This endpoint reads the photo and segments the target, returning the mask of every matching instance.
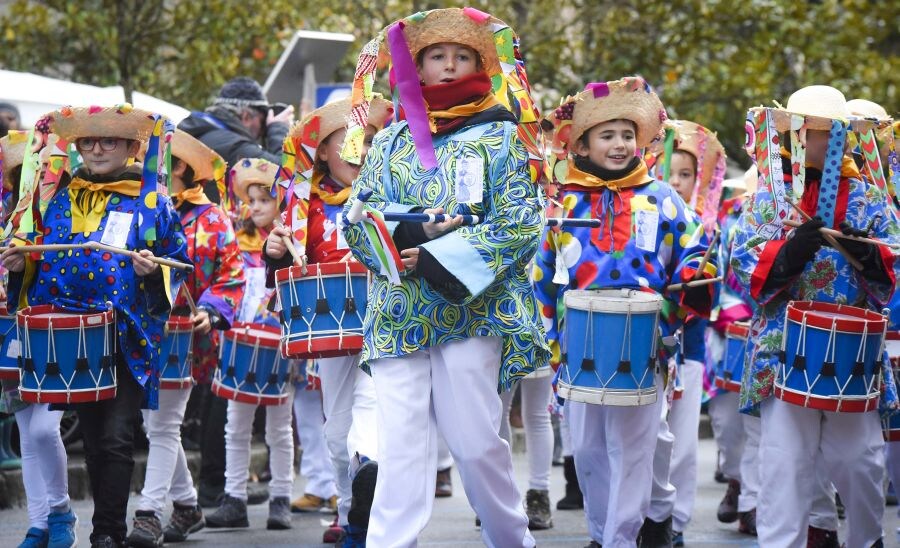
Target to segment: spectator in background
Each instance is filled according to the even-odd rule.
[[[9,130],[14,130],[21,129],[21,117],[18,108],[13,104],[5,102],[0,102],[0,137],[6,136]]]

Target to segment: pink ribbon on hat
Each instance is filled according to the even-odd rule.
[[[486,13],[475,8],[467,7],[463,9],[463,13],[467,16],[474,21],[478,23],[483,23],[491,17],[490,14]]]
[[[437,167],[437,161],[431,135],[430,125],[428,120],[427,109],[420,85],[416,66],[402,31],[404,23],[398,22],[387,30],[387,39],[400,99],[419,159],[425,169],[431,169]]]
[[[605,82],[598,83],[590,83],[585,86],[585,91],[592,91],[594,98],[598,98],[605,97],[609,95],[609,85]]]

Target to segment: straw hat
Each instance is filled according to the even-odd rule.
[[[791,115],[800,115],[805,117],[805,126],[810,129],[819,130],[831,130],[832,120],[849,120],[852,116],[847,106],[846,100],[842,92],[830,86],[820,85],[812,85],[797,90],[789,98],[786,107],[774,109],[776,129],[780,132],[785,132],[791,129]]]
[[[852,99],[846,103],[847,108],[851,115],[868,118],[872,118],[881,121],[888,121],[892,118],[882,106],[874,102],[864,99]]]
[[[703,126],[690,121],[680,120],[673,120],[671,125],[675,130],[675,149],[688,152],[697,159],[698,166],[702,172],[701,192],[709,185],[719,159],[726,157],[725,151],[716,134]],[[701,150],[705,145],[705,150]]]
[[[270,190],[278,173],[278,165],[262,158],[246,158],[238,161],[231,171],[232,183],[232,187],[235,194],[243,203],[249,203],[248,187],[255,184],[263,186],[266,190]]]
[[[173,137],[172,148],[172,155],[177,157],[186,163],[194,172],[194,181],[205,181],[214,179],[217,165],[224,165],[224,161],[217,153],[183,130],[176,129]]]
[[[350,96],[342,99],[329,103],[310,112],[300,121],[296,122],[291,128],[286,138],[303,140],[305,127],[318,117],[319,129],[317,135],[311,136],[305,144],[315,147],[335,131],[346,127],[348,118],[351,111],[351,101]],[[393,107],[392,103],[382,98],[380,94],[376,94],[369,107],[368,124],[374,126],[377,130],[381,130],[393,114]]]
[[[563,101],[560,107],[544,119],[558,130],[565,125],[564,120],[571,120],[570,134],[563,139],[566,146],[576,141],[587,131],[600,123],[620,119],[630,120],[636,124],[636,143],[639,148],[647,146],[658,134],[667,118],[665,110],[660,100],[642,77],[627,77],[616,81],[588,84],[584,91]]]
[[[12,191],[14,184],[11,177],[12,170],[23,164],[28,131],[19,130],[10,130],[8,134],[0,139],[0,154],[2,154],[3,186],[6,191]]]
[[[413,59],[417,59],[420,52],[429,46],[440,43],[457,43],[468,47],[479,53],[484,68],[488,75],[498,74],[502,71],[495,42],[492,24],[497,23],[508,26],[494,16],[479,17],[475,14],[488,15],[474,10],[459,8],[434,9],[416,14],[402,20],[404,25],[403,31]]]
[[[69,142],[81,137],[113,137],[143,141],[148,139],[153,131],[155,123],[155,114],[148,111],[133,108],[131,104],[126,103],[108,107],[93,106],[87,107],[63,107],[47,115],[50,119],[50,130]]]

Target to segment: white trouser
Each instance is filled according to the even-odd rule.
[[[293,403],[293,410],[297,428],[297,432],[303,452],[300,473],[306,478],[305,493],[324,499],[329,499],[336,494],[333,468],[324,435],[324,418],[321,394],[320,390],[308,390],[303,387],[295,388]]]
[[[653,458],[657,441],[658,423],[665,401],[660,387],[660,394],[655,404],[631,407],[605,406],[568,401],[567,408],[576,468],[580,487],[583,494],[588,527],[591,538],[606,547],[634,546],[638,533],[649,508],[653,470]]]
[[[670,476],[674,437],[670,430],[670,426],[667,420],[668,410],[664,404],[660,409],[660,415],[657,430],[657,439],[653,459],[653,476],[650,502],[647,514],[648,519],[658,522],[662,522],[672,515],[676,500],[676,488],[671,482]]]
[[[760,485],[760,468],[759,451],[761,422],[759,418],[741,413],[742,424],[745,435],[743,449],[740,462],[741,493],[739,498],[738,507],[738,512],[747,512],[757,508],[758,496]]]
[[[481,540],[489,547],[533,547],[536,543],[527,528],[528,521],[521,496],[515,484],[509,447],[498,435],[502,405],[496,389],[501,361],[501,340],[496,337],[475,337],[446,343],[401,357],[375,360],[371,364],[377,395],[379,434],[379,474],[368,528],[367,545],[371,548],[392,548],[416,546],[418,536],[430,519],[434,497],[438,430],[443,435],[452,454],[469,501],[482,523]]]
[[[869,547],[882,537],[884,456],[880,421],[877,412],[857,413],[833,413],[808,409],[770,397],[761,404],[760,475],[761,480],[757,523],[760,546],[794,547],[806,545],[807,529],[813,500],[816,495],[816,474],[823,473],[835,484],[846,506],[848,528],[847,547]],[[817,455],[821,451],[824,470],[816,470]]]
[[[197,502],[197,497],[181,441],[181,427],[191,391],[189,387],[181,389],[165,389],[159,391],[159,408],[155,410],[143,410],[144,424],[149,443],[144,484],[137,510],[154,511],[160,519],[166,506],[166,497],[171,493],[172,500],[181,504],[194,506]]]
[[[60,423],[63,411],[49,411],[49,404],[32,404],[14,413],[20,435],[20,446],[22,469],[22,477],[26,493],[29,526],[45,530],[48,528],[47,519],[51,509],[65,509],[69,503],[66,452],[60,436]]]
[[[815,481],[810,512],[809,525],[814,527],[831,531],[838,531],[839,521],[835,499],[835,489],[825,472],[824,456],[820,450],[816,456],[815,469]]]
[[[562,449],[561,453],[563,457],[569,457],[573,456],[571,433],[569,425],[568,412],[568,401],[564,401],[560,409],[561,413],[559,417],[559,421],[560,437]]]
[[[889,478],[893,485],[895,493],[900,493],[900,442],[890,442],[885,444],[885,455],[887,466],[887,470]],[[898,516],[900,516],[900,508],[898,508]]]
[[[247,501],[247,483],[249,475],[252,428],[256,405],[228,400],[227,419],[225,430],[226,452],[225,491],[227,495]],[[291,414],[292,409],[293,385],[288,387],[289,395],[283,404],[266,406],[266,420],[265,441],[269,448],[270,470],[272,478],[269,484],[270,499],[278,497],[290,497],[293,483],[293,438]]]
[[[552,376],[534,378],[525,378],[519,382],[521,393],[521,411],[526,439],[526,445],[529,462],[529,489],[549,490],[554,440],[549,408],[552,392],[551,388]],[[500,428],[500,436],[511,445],[511,431],[509,423],[509,414],[515,389],[500,394],[503,405]]]
[[[717,446],[720,454],[720,464],[722,472],[727,478],[741,481],[740,467],[742,453],[744,449],[745,437],[742,416],[738,409],[739,405],[739,393],[719,389],[718,393],[708,402],[708,411]]]
[[[684,531],[692,516],[697,486],[697,454],[699,446],[698,430],[701,406],[704,365],[701,361],[686,359],[683,365],[682,372],[684,391],[681,399],[674,401],[668,416],[668,420],[674,440],[669,478],[676,490],[676,499],[673,514],[673,531]]]
[[[446,470],[452,467],[453,463],[453,459],[448,446],[442,435],[438,434],[437,466],[437,470]]]
[[[347,525],[347,515],[351,501],[351,482],[350,469],[351,457],[357,453],[374,460],[378,459],[378,435],[375,405],[375,386],[371,378],[358,367],[359,359],[359,355],[318,359],[318,372],[321,383],[324,413],[325,417],[324,432],[333,467],[338,497],[338,516],[340,525]]]

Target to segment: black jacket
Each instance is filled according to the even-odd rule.
[[[259,145],[242,125],[239,118],[227,110],[213,106],[202,112],[193,112],[178,124],[178,128],[196,138],[219,154],[231,168],[239,160],[246,158],[263,158],[277,164],[281,164],[281,149],[283,141],[289,130],[288,124],[282,123],[274,123],[266,127],[265,138],[265,147]]]

